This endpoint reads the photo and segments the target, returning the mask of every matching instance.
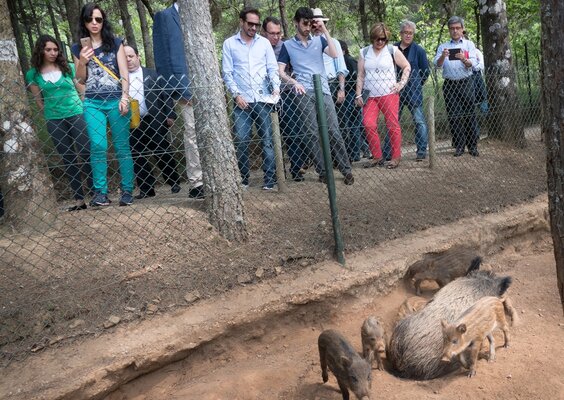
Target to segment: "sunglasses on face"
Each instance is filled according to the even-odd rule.
[[[375,41],[378,42],[386,42],[387,40],[387,38],[383,37],[378,37],[380,38],[376,38]]]
[[[259,23],[255,23],[247,21],[245,21],[248,26],[257,28],[257,29],[262,25]]]
[[[87,23],[92,23],[90,22],[94,21],[99,24],[102,24],[103,22],[103,18],[101,17],[87,17],[83,20]]]

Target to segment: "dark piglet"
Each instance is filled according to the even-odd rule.
[[[451,323],[457,319],[466,310],[483,297],[490,296],[500,297],[506,292],[511,283],[511,277],[497,277],[493,272],[475,271],[466,276],[455,280],[438,291],[430,302],[421,310],[398,322],[394,329],[387,348],[387,359],[391,366],[394,373],[401,377],[416,379],[432,379],[443,375],[456,369],[460,366],[458,362],[449,363],[442,361],[443,351],[443,338],[441,320]]]
[[[326,330],[319,335],[318,344],[323,383],[328,382],[328,374],[327,367],[335,375],[344,400],[349,400],[349,390],[351,390],[359,400],[370,400],[369,393],[371,385],[371,366],[363,359],[362,359],[354,349],[341,334],[333,330]]]
[[[384,370],[381,354],[385,352],[385,334],[384,329],[377,319],[372,316],[365,320],[361,328],[361,336],[363,351],[363,357],[371,367],[375,358],[377,362],[377,369]]]
[[[477,255],[475,251],[463,247],[457,246],[442,252],[426,254],[423,259],[411,265],[406,273],[404,278],[407,285],[413,284],[416,290],[418,297],[421,293],[421,283],[425,281],[435,281],[441,288],[458,277],[462,277],[475,270],[479,269],[482,259]]]

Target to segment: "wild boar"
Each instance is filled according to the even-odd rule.
[[[404,301],[400,306],[398,310],[398,313],[397,317],[398,321],[420,310],[427,305],[428,301],[427,299],[419,296],[411,296]]]
[[[487,336],[489,343],[489,361],[493,361],[495,357],[495,344],[492,332],[498,327],[504,332],[504,347],[509,347],[510,338],[508,324],[505,316],[506,312],[511,318],[512,322],[515,321],[516,312],[512,306],[507,302],[507,298],[501,298],[489,296],[482,298],[467,310],[453,323],[441,320],[444,347],[443,352],[443,360],[448,362],[457,357],[461,364],[469,370],[468,377],[473,377],[476,373],[476,363],[482,342]],[[467,363],[465,353],[469,350],[469,363]]]
[[[368,317],[364,322],[361,328],[361,335],[363,351],[363,358],[372,366],[375,357],[377,363],[377,369],[384,370],[381,354],[385,352],[385,334],[384,329],[377,319],[374,317]]]
[[[318,344],[323,383],[328,382],[328,374],[327,367],[335,375],[344,400],[349,400],[349,389],[354,393],[357,399],[362,400],[370,400],[369,393],[371,386],[371,368],[367,361],[360,357],[354,349],[342,335],[336,331],[332,330],[326,330],[319,335]]]

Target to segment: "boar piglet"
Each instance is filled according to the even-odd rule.
[[[369,393],[371,385],[371,366],[363,359],[362,359],[354,349],[341,334],[333,330],[326,330],[319,335],[318,342],[319,353],[322,372],[322,378],[324,383],[328,381],[328,373],[327,368],[329,368],[336,378],[344,400],[349,400],[349,389],[354,393],[357,399],[362,400],[370,400]]]
[[[445,320],[441,320],[443,335],[444,346],[443,357],[443,361],[451,361],[452,357],[457,357],[462,365],[469,369],[468,377],[473,377],[476,373],[476,363],[481,345],[486,336],[489,342],[489,361],[495,360],[495,345],[493,332],[496,328],[500,328],[504,334],[504,347],[508,347],[510,339],[508,325],[505,315],[506,311],[514,320],[516,313],[512,306],[506,302],[506,298],[501,298],[489,296],[480,299],[471,307],[462,314],[453,324],[449,324]],[[465,358],[465,354],[468,349],[469,353],[469,364]]]
[[[422,260],[418,261],[410,266],[404,278],[406,283],[410,285],[413,281],[417,296],[421,296],[421,284],[425,281],[435,281],[441,288],[450,282],[459,277],[467,275],[471,272],[479,269],[482,259],[472,250],[458,246],[439,253],[427,253]]]
[[[420,310],[427,305],[428,301],[427,299],[419,296],[411,296],[404,301],[401,305],[398,310],[398,321]]]
[[[363,358],[372,366],[374,358],[377,360],[377,369],[384,370],[381,354],[385,352],[385,334],[383,328],[375,317],[368,317],[364,322],[361,328],[361,335],[363,351]]]

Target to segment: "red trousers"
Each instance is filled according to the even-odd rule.
[[[399,94],[391,94],[380,97],[369,97],[363,108],[363,123],[366,133],[368,144],[373,157],[377,160],[382,159],[382,150],[378,133],[378,122],[379,112],[382,111],[388,131],[388,134],[390,138],[392,159],[401,159],[401,129],[398,118],[399,110]]]

